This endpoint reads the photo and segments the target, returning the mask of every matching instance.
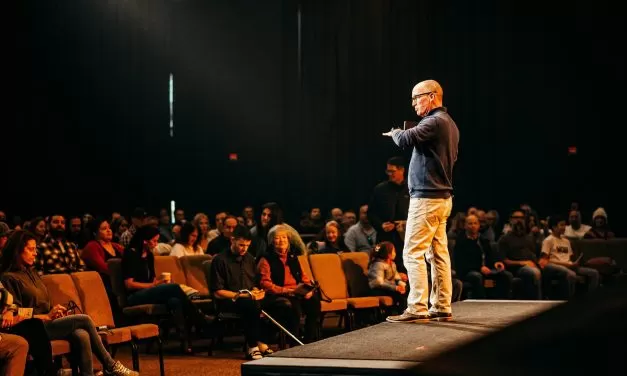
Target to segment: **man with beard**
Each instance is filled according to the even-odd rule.
[[[61,215],[56,214],[50,217],[50,232],[38,246],[37,258],[35,262],[37,270],[40,275],[51,274],[72,273],[86,270],[86,267],[79,255],[77,245],[65,238],[65,218]]]
[[[512,213],[510,219],[511,231],[501,237],[498,243],[499,253],[503,256],[506,267],[513,275],[522,279],[525,293],[527,299],[542,299],[541,280],[542,275],[537,263],[536,246],[534,241],[527,231],[525,223],[525,215],[521,210],[517,210]]]
[[[571,210],[569,213],[569,224],[570,225],[566,226],[564,236],[568,238],[575,239],[582,239],[585,235],[591,228],[591,226],[582,223],[581,214],[578,210]]]

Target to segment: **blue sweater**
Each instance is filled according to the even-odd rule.
[[[408,172],[408,184],[410,198],[449,198],[453,189],[452,182],[453,166],[457,159],[459,136],[459,131],[454,121],[447,112],[445,107],[440,107],[432,110],[414,127],[407,130],[396,129],[392,133],[393,140],[400,148],[413,147],[413,150]]]

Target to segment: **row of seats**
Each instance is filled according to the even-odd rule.
[[[97,327],[105,327],[109,329],[100,332],[104,344],[110,349],[114,350],[121,345],[127,345],[131,347],[134,370],[139,371],[138,343],[145,341],[152,341],[157,342],[161,376],[164,374],[163,356],[159,328],[156,324],[144,323],[116,328],[108,296],[101,278],[97,272],[91,271],[68,274],[43,275],[42,279],[48,290],[52,306],[59,304],[66,306],[75,306],[75,313],[83,313],[89,315]],[[70,343],[65,340],[55,340],[51,342],[55,361],[60,362],[61,356],[68,356],[70,352]]]

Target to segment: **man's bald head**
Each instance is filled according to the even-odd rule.
[[[434,92],[438,98],[442,101],[443,95],[443,90],[441,86],[437,81],[433,80],[425,80],[415,85],[414,90],[419,89],[420,91],[418,92]]]
[[[425,80],[415,85],[412,91],[412,105],[419,116],[424,117],[433,109],[438,107],[442,107],[443,99],[443,89],[437,81],[433,80]]]

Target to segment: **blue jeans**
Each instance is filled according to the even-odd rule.
[[[511,267],[510,270],[514,276],[521,278],[523,285],[525,299],[536,300],[542,300],[542,273],[539,268],[535,267],[525,266],[520,267]]]
[[[112,370],[115,361],[106,350],[92,320],[88,315],[80,314],[76,314],[53,320],[45,323],[44,326],[48,335],[50,340],[68,340],[71,344],[72,354],[78,358],[81,376],[93,376],[92,351],[96,356],[103,366],[105,370]]]
[[[573,269],[560,265],[549,263],[544,268],[544,273],[548,281],[555,279],[559,280],[561,296],[566,299],[572,297],[575,293],[577,279],[577,275],[586,276],[588,291],[593,291],[599,286],[599,273],[594,269],[582,267],[577,267]]]

